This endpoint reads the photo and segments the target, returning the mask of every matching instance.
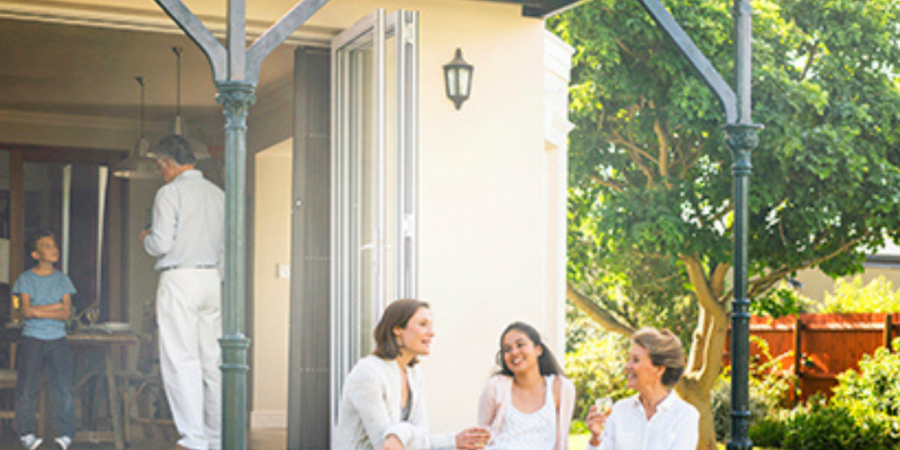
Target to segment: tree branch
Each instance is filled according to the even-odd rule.
[[[571,282],[567,282],[566,288],[566,296],[577,307],[586,314],[593,320],[598,323],[606,329],[623,335],[627,337],[631,336],[635,332],[634,328],[620,321],[608,311],[598,305],[598,304],[576,290]]]
[[[702,371],[704,364],[704,360],[706,356],[706,345],[708,341],[703,334],[708,328],[711,315],[701,308],[697,327],[692,336],[692,342],[689,357],[686,368],[688,373],[694,376],[698,376]]]
[[[655,119],[653,128],[658,140],[658,163],[660,175],[665,179],[667,179],[669,174],[669,141],[668,136],[658,118]],[[667,187],[671,189],[671,183],[664,181]]]
[[[591,176],[592,180],[601,185],[609,188],[619,193],[624,192],[624,187],[615,181],[599,177],[599,176],[595,174]]]
[[[802,71],[799,79],[801,80],[805,79],[817,55],[819,47],[818,42],[814,41],[808,45],[809,53],[808,59]]]
[[[863,240],[871,236],[871,233],[865,233],[847,242],[831,253],[822,256],[808,261],[798,266],[793,267],[784,265],[764,276],[758,277],[748,282],[749,290],[748,297],[751,298],[763,292],[774,284],[775,281],[794,271],[801,270],[808,268],[813,267],[831,259],[846,251]]]
[[[623,41],[619,38],[616,38],[615,41],[622,50],[624,52],[635,59],[642,62],[646,65],[648,64],[647,59],[642,55],[635,52],[625,45]]]
[[[656,159],[646,151],[635,144],[629,140],[625,138],[616,130],[611,130],[612,138],[609,142],[622,145],[628,148],[632,152],[644,157],[645,158],[650,161],[656,161]]]
[[[701,263],[699,259],[696,255],[679,255],[679,258],[686,267],[689,279],[694,289],[701,307],[702,308],[709,311],[714,314],[725,314],[725,309],[713,295],[713,290],[708,282]]]
[[[711,279],[710,283],[712,292],[714,298],[720,299],[725,289],[725,278],[731,265],[726,263],[721,263],[716,266],[711,275]]]

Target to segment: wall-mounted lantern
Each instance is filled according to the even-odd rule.
[[[471,83],[473,70],[473,66],[463,59],[461,49],[457,48],[454,59],[450,62],[443,66],[445,78],[446,94],[449,99],[454,102],[457,110],[459,110],[463,102],[469,98],[471,91]]]

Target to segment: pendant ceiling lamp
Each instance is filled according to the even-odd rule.
[[[140,132],[139,138],[134,147],[130,155],[125,159],[116,164],[113,168],[113,175],[117,177],[129,179],[141,179],[146,180],[158,178],[160,174],[158,165],[155,159],[150,152],[150,144],[144,134],[144,106],[145,102],[144,81],[142,77],[134,77],[140,86],[141,91],[139,128]]]
[[[187,140],[194,155],[197,160],[210,158],[210,154],[206,145],[199,140],[188,135],[187,127],[185,122],[181,113],[181,106],[180,101],[181,95],[181,56],[184,48],[177,47],[171,47],[176,56],[177,66],[176,89],[176,113],[170,134],[180,136]]]

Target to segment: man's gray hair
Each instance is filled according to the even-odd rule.
[[[191,149],[190,144],[184,137],[176,135],[169,135],[161,140],[153,149],[152,152],[156,157],[168,159],[179,165],[192,165],[196,163],[196,158]]]

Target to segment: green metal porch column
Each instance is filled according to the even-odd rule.
[[[248,370],[246,354],[251,341],[244,335],[247,276],[246,263],[246,177],[246,138],[248,109],[255,100],[255,90],[262,62],[275,48],[325,4],[328,0],[302,0],[247,48],[246,43],[246,0],[228,0],[227,37],[225,47],[180,0],[154,0],[195,43],[208,57],[217,91],[217,101],[222,105],[226,121],[225,130],[226,210],[225,281],[222,313],[223,321],[223,337],[220,341],[222,352],[222,450],[245,450],[247,446],[247,390],[246,375]]]
[[[732,360],[732,434],[727,450],[748,450],[753,448],[748,433],[750,420],[749,403],[749,300],[747,296],[748,272],[748,204],[751,169],[751,152],[758,142],[758,130],[763,127],[752,123],[751,114],[752,105],[751,94],[752,69],[751,64],[751,24],[752,8],[749,0],[733,0],[736,94],[722,78],[659,0],[638,0],[647,12],[671,39],[674,44],[720,101],[724,109],[726,140],[734,155],[733,172],[733,201],[735,217],[733,263],[734,298],[733,302],[731,350]]]
[[[749,301],[747,297],[748,287],[748,238],[750,177],[752,169],[751,152],[758,144],[758,130],[762,127],[752,123],[751,112],[752,108],[751,89],[751,19],[753,11],[749,0],[734,0],[733,12],[735,27],[735,63],[738,117],[737,122],[728,124],[725,128],[727,135],[726,142],[733,152],[734,162],[732,166],[734,218],[733,283],[731,352],[732,358],[732,383],[731,388],[732,410],[731,439],[727,446],[728,450],[751,450],[753,445],[749,437],[750,416],[749,403]]]
[[[217,100],[223,107],[226,120],[225,130],[226,212],[226,255],[233,256],[226,268],[225,290],[226,307],[223,311],[223,337],[220,341],[222,356],[222,449],[242,449],[246,447],[246,374],[248,370],[246,354],[251,341],[242,333],[245,328],[246,256],[246,198],[242,193],[246,191],[246,121],[249,106],[255,101],[255,84],[236,81],[217,83]],[[227,193],[241,193],[233,196]]]

